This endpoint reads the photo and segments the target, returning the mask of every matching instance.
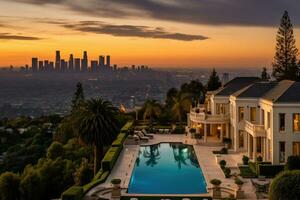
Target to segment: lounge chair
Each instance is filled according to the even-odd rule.
[[[144,129],[141,131],[143,135],[150,138],[151,139],[155,138],[154,137],[154,134],[146,133],[148,132]]]
[[[148,142],[149,141],[149,137],[142,136],[144,135],[139,131],[137,132],[136,133],[136,134],[139,138],[140,140]]]

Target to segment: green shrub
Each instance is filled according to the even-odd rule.
[[[113,184],[120,184],[121,183],[121,179],[112,179],[111,182]]]
[[[11,172],[6,172],[0,175],[0,199],[3,200],[10,200],[19,199],[20,197],[20,192],[19,188],[20,182],[20,178],[18,175]]]
[[[62,144],[58,142],[54,141],[56,142],[52,142],[52,143],[49,147],[47,151],[47,158],[54,159],[59,158],[57,157],[62,157],[63,153],[64,153],[64,149]]]
[[[130,121],[128,122],[121,128],[120,132],[122,133],[126,133],[127,134],[130,128],[131,129],[133,127],[134,123],[134,121]]]
[[[81,186],[86,184],[90,182],[93,177],[93,170],[91,166],[89,164],[87,159],[85,158],[83,158],[80,166],[76,171],[74,175],[75,175],[74,180],[76,185]]]
[[[224,137],[223,139],[223,143],[227,144],[231,144],[232,142],[233,141],[229,138]]]
[[[217,186],[221,185],[222,181],[218,179],[212,179],[210,182],[211,184]]]
[[[258,156],[256,159],[257,162],[262,162],[263,160],[262,156]]]
[[[300,156],[289,156],[287,160],[286,167],[287,170],[291,170],[300,169]]]
[[[256,163],[254,162],[248,162],[249,167],[252,172],[256,174],[257,174]]]
[[[228,154],[228,149],[224,147],[220,150],[220,154]]]
[[[62,194],[62,200],[81,200],[83,196],[83,187],[79,186],[73,186],[71,187],[64,192]]]
[[[226,166],[226,161],[225,160],[221,160],[219,163],[220,166]]]
[[[250,166],[244,166],[246,167],[242,166],[244,167],[239,167],[240,172],[240,176],[244,178],[255,178],[257,177],[256,173],[253,172],[249,167]]]
[[[238,178],[235,178],[235,184],[238,185],[243,185],[245,183],[243,181]]]
[[[126,133],[120,133],[117,137],[117,139],[113,142],[111,146],[116,147],[122,147],[124,142],[126,138]]]
[[[280,173],[280,172],[284,170],[284,165],[279,165],[263,164],[258,164],[257,170],[257,174],[260,176],[265,176],[271,178],[275,176]]]
[[[223,169],[224,174],[226,178],[230,178],[231,171],[230,168],[227,167]]]
[[[109,175],[109,171],[107,171],[103,173],[99,179],[95,180],[94,180],[91,182],[83,186],[83,190],[84,194],[88,192],[91,189],[96,186],[105,182]]]
[[[279,174],[275,177],[271,183],[269,191],[269,199],[272,200],[298,200],[300,196],[300,170],[295,170],[291,171],[287,170]]]
[[[249,157],[244,155],[243,154],[242,160],[244,165],[248,165],[249,159]]]
[[[185,128],[182,126],[176,126],[176,127],[173,132],[173,134],[184,134],[185,132]]]
[[[113,167],[116,161],[121,150],[121,147],[111,147],[107,152],[104,157],[102,161],[102,167],[103,171],[110,171]]]

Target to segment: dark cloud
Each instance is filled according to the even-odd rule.
[[[78,23],[66,24],[62,25],[66,28],[67,28],[79,31],[100,34],[106,34],[115,36],[128,37],[135,37],[150,38],[169,39],[185,41],[203,40],[208,39],[207,37],[200,35],[193,35],[189,34],[177,33],[168,32],[162,28],[158,27],[159,28],[153,28],[146,26],[121,25],[119,25],[109,24],[97,21],[82,21]]]
[[[13,0],[15,1],[38,4],[62,4],[70,9],[92,15],[107,17],[115,17],[119,18],[136,17],[150,18],[196,24],[221,25],[241,25],[264,26],[276,26],[279,24],[279,20],[284,10],[289,10],[295,25],[300,25],[300,0],[83,0]]]
[[[11,34],[7,33],[0,33],[0,40],[38,40],[42,39],[42,38],[30,36],[16,35]]]

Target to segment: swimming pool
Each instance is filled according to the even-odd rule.
[[[128,193],[145,194],[200,194],[207,193],[205,179],[195,153],[193,146],[180,143],[160,143],[160,144],[145,146],[140,146],[139,154],[135,163],[128,188]]]

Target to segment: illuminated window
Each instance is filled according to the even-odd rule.
[[[280,113],[279,116],[279,130],[281,131],[285,131],[285,114],[284,113]]]
[[[293,115],[293,131],[300,131],[300,113],[296,113],[294,114]]]
[[[293,155],[298,156],[300,156],[300,142],[293,142]]]
[[[240,107],[238,108],[239,116],[239,121],[245,120],[244,119],[244,107]]]

